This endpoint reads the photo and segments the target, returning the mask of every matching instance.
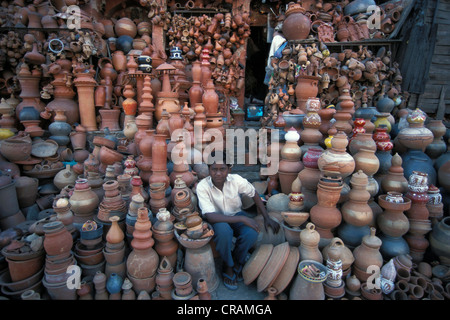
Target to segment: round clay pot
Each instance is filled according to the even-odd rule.
[[[73,245],[73,240],[72,236],[69,232],[65,227],[63,223],[59,221],[54,221],[44,225],[45,238],[44,239],[44,249],[48,255],[60,255],[65,253],[69,253]]]

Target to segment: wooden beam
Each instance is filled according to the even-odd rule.
[[[446,89],[445,86],[442,86],[441,92],[440,96],[437,110],[436,119],[441,120],[443,120],[445,115],[445,108],[446,110],[445,103],[445,93]]]

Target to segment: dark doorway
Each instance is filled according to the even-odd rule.
[[[245,97],[251,101],[253,98],[264,102],[268,89],[268,87],[264,84],[265,72],[265,68],[267,64],[267,58],[270,48],[270,43],[267,43],[267,27],[263,26],[259,27],[251,27],[251,34],[248,39],[247,50],[247,55],[245,77]]]

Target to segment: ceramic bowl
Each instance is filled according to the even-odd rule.
[[[309,218],[309,213],[307,212],[302,212],[286,211],[282,211],[281,214],[285,222],[290,226],[298,228],[299,227]]]
[[[43,276],[44,272],[44,268],[41,268],[38,272],[23,280],[14,282],[12,281],[11,280],[10,274],[8,270],[3,271],[0,275],[0,286],[8,289],[9,291],[14,292],[26,289],[40,281],[40,280]]]

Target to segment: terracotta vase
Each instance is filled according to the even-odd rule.
[[[61,221],[56,221],[45,224],[43,228],[44,228],[45,236],[43,244],[47,255],[54,256],[69,256],[73,245],[73,240],[72,236]]]
[[[87,216],[93,213],[96,208],[97,208],[99,203],[99,199],[96,193],[92,191],[88,184],[87,179],[78,179],[75,184],[75,187],[72,195],[70,196],[69,201],[71,206],[71,210],[73,211],[75,216]]]
[[[422,111],[420,109],[416,109],[406,117],[409,124],[409,126],[400,130],[397,136],[397,141],[407,148],[410,149],[425,151],[427,146],[432,143],[433,139],[433,133],[429,129],[424,126],[424,122],[426,118],[426,114]]]
[[[16,119],[20,119],[19,118],[20,113],[25,106],[32,106],[39,112],[44,111],[46,105],[40,100],[40,96],[39,85],[41,76],[33,76],[28,70],[28,73],[20,73],[16,76],[19,81],[21,89],[20,97],[22,100],[16,107],[15,111]]]
[[[366,282],[370,275],[367,271],[370,266],[376,266],[380,268],[380,270],[383,265],[383,258],[379,250],[382,244],[380,239],[375,235],[376,231],[376,228],[371,228],[371,234],[363,237],[361,245],[360,245],[353,250],[353,254],[355,258],[353,269],[354,273],[358,279],[362,282]]]
[[[309,98],[315,98],[318,93],[318,85],[320,78],[318,77],[312,76],[300,75],[297,79],[297,83],[295,89],[295,93],[297,105],[297,109],[301,110],[304,113],[306,113],[306,103]]]
[[[430,119],[426,126],[433,134],[433,139],[432,143],[427,146],[425,151],[432,159],[436,159],[444,153],[446,152],[447,148],[446,144],[442,138],[446,132],[446,128],[442,121],[437,119]]]
[[[151,227],[151,223],[148,216],[148,209],[144,208],[140,208],[138,211],[138,218],[134,226],[133,239],[131,243],[133,249],[128,256],[127,261],[127,274],[131,276],[130,280],[133,282],[133,279],[147,279],[156,277],[156,273],[159,263],[159,256],[153,248],[154,241],[152,237]],[[155,284],[154,281],[147,286],[145,291],[149,292],[153,290]]]
[[[95,71],[90,68],[89,72],[75,73],[75,77],[74,84],[77,88],[81,125],[86,128],[87,131],[97,131],[97,126],[95,112],[94,87],[98,84],[94,79]]]
[[[329,252],[330,252],[330,248],[332,248],[337,251],[341,261],[342,261],[342,269],[344,273],[345,274],[351,267],[354,261],[355,260],[352,252],[344,243],[340,238],[336,237],[331,240],[331,241],[327,246],[323,248],[322,253],[324,261],[328,260]]]
[[[318,181],[317,194],[318,203],[311,208],[310,213],[311,222],[313,222],[318,233],[320,234],[321,242],[320,246],[323,247],[329,243],[333,237],[332,230],[340,224],[342,219],[340,210],[335,206],[339,200],[341,191],[343,187],[343,180],[336,180],[336,184],[332,185],[325,183],[327,177],[323,177]]]
[[[193,108],[194,108],[197,103],[201,103],[204,92],[203,87],[202,89],[200,81],[196,81],[194,80],[188,92],[189,98],[190,107]]]
[[[320,234],[315,230],[315,225],[312,223],[308,223],[304,229],[300,233],[300,239],[301,243],[299,248],[300,254],[300,261],[307,260],[313,260],[322,263],[323,261],[323,257],[321,252],[319,249]]]
[[[205,111],[206,115],[211,114],[216,114],[218,113],[219,101],[219,97],[215,90],[215,86],[213,80],[209,79],[204,87],[204,92],[202,96],[202,103],[205,109]]]
[[[154,141],[152,145],[152,170],[167,170],[167,145],[165,135],[158,134],[154,134]]]
[[[348,144],[348,140],[346,134],[340,130],[331,140],[332,148],[328,149],[323,152],[318,160],[318,166],[321,171],[324,167],[335,162],[342,177],[345,178],[352,174],[355,168],[355,160],[350,154],[346,152],[346,148]]]
[[[114,67],[114,69],[118,72],[126,71],[127,69],[127,59],[123,51],[117,50],[112,53],[112,63]]]
[[[306,39],[310,31],[311,25],[311,21],[309,17],[305,15],[306,10],[304,9],[300,3],[295,3],[293,2],[288,5],[285,15],[286,17],[282,27],[283,33],[288,40],[297,40]]]
[[[349,200],[344,203],[341,208],[343,219],[348,223],[358,227],[366,226],[372,221],[373,217],[373,212],[371,208],[368,204],[368,200],[370,199],[370,194],[367,190],[368,178],[366,174],[360,170],[353,174],[350,181],[352,188],[349,194]]]

